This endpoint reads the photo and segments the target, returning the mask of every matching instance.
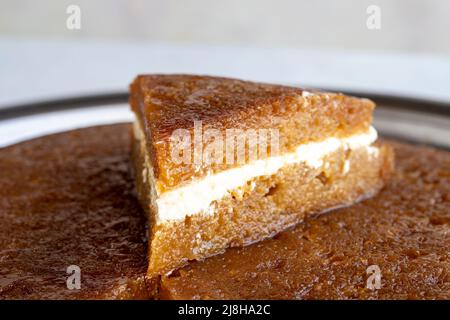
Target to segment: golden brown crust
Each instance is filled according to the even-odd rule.
[[[266,84],[219,77],[184,75],[143,75],[137,77],[130,87],[130,104],[143,126],[157,181],[157,187],[161,190],[171,189],[179,184],[204,175],[210,171],[216,172],[230,168],[230,164],[211,165],[175,164],[171,161],[170,146],[170,135],[177,129],[187,129],[192,133],[195,121],[202,121],[203,129],[214,128],[223,133],[226,129],[278,129],[280,138],[280,152],[286,152],[305,142],[322,140],[327,137],[334,136],[340,137],[366,131],[371,124],[374,105],[370,100],[350,97],[335,93],[307,92],[300,88],[278,85]]]

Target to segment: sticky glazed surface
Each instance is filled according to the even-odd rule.
[[[385,188],[377,196],[346,208],[339,209],[309,220],[273,238],[248,247],[230,249],[222,255],[213,257],[201,262],[193,262],[171,276],[162,278],[162,298],[170,299],[450,299],[449,251],[450,241],[450,153],[425,147],[395,143],[396,169],[392,178]],[[381,280],[379,290],[369,277],[374,274],[376,266],[380,269]],[[367,287],[370,282],[374,291]]]
[[[203,131],[210,128],[218,130],[225,136],[225,129],[277,129],[280,137],[279,146],[280,152],[291,151],[302,143],[322,140],[329,136],[342,137],[357,133],[367,132],[371,122],[374,105],[371,101],[332,93],[310,92],[294,87],[258,83],[217,77],[182,75],[144,75],[136,78],[130,88],[130,103],[144,129],[149,151],[151,155],[157,181],[157,188],[161,191],[170,189],[180,184],[212,172],[216,172],[230,168],[238,164],[227,164],[225,160],[218,164],[175,164],[171,159],[170,137],[176,129],[186,129],[191,133],[193,145],[194,121],[202,121]]]
[[[0,299],[105,299],[148,298],[151,292],[144,281],[147,265],[146,220],[133,194],[134,184],[129,171],[130,137],[129,124],[90,128],[48,136],[0,149]],[[68,290],[66,282],[69,276],[66,272],[70,265],[79,265],[81,273],[81,290]]]
[[[350,207],[336,210],[307,221],[269,240],[240,249],[229,249],[225,254],[190,264],[172,275],[162,279],[160,297],[170,299],[244,298],[277,299],[408,299],[450,299],[448,249],[450,245],[450,152],[395,142],[396,170],[388,185],[375,197]],[[143,278],[147,270],[146,219],[134,194],[130,168],[130,125],[112,125],[78,130],[45,137],[0,149],[0,299],[148,298],[155,288],[144,286]],[[79,263],[82,271],[82,290],[77,292],[66,290],[66,266]],[[382,273],[381,290],[366,289],[367,267],[378,264]]]

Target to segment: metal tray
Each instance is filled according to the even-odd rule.
[[[127,104],[128,94],[123,92],[109,94],[77,97],[61,100],[47,101],[23,105],[18,105],[0,109],[0,148],[22,141],[49,134],[83,127],[132,121],[133,117]],[[377,103],[374,123],[381,136],[409,142],[429,145],[450,150],[450,104],[439,102],[359,92],[343,92],[352,95],[370,98]]]

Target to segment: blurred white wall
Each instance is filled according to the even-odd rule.
[[[39,0],[0,0],[0,35],[12,36],[72,38],[115,40],[128,40],[146,42],[183,43],[263,47],[345,49],[436,53],[450,55],[450,0],[316,0],[312,1],[286,0],[155,0]],[[71,4],[78,5],[81,9],[81,30],[67,30],[66,25],[66,7]],[[377,5],[381,10],[381,30],[369,30],[366,26],[367,15],[366,10],[369,5]]]

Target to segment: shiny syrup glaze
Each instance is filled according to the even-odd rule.
[[[387,186],[375,197],[349,207],[339,209],[306,221],[290,231],[284,232],[269,240],[244,248],[228,250],[225,254],[213,257],[202,262],[195,262],[162,280],[162,297],[169,299],[450,299],[450,153],[423,147],[394,143],[396,155],[396,171]],[[381,273],[381,288],[373,290],[366,287],[372,271],[367,271],[370,266],[378,266]]]
[[[134,184],[129,171],[130,136],[128,124],[115,126],[91,128],[43,137],[6,148],[0,150],[0,298],[41,299],[58,299],[147,297],[142,280],[146,270],[146,221],[133,194]],[[77,264],[81,269],[81,290],[68,290],[66,284],[66,267]]]
[[[395,143],[396,159],[396,173],[386,188],[377,196],[354,206],[333,211],[310,220],[270,240],[241,249],[230,249],[225,254],[194,263],[162,279],[162,298],[260,298],[297,299],[362,298],[386,299],[395,298],[450,298],[448,249],[450,245],[450,153],[428,148]],[[133,181],[129,170],[130,136],[129,125],[112,125],[78,130],[45,137],[0,149],[0,295],[0,299],[39,299],[150,298],[152,288],[145,285],[143,279],[147,266],[146,221],[133,192]],[[82,290],[71,291],[66,288],[66,267],[72,264],[80,265],[82,272]],[[382,288],[373,291],[366,288],[367,266],[378,264],[382,273]]]

